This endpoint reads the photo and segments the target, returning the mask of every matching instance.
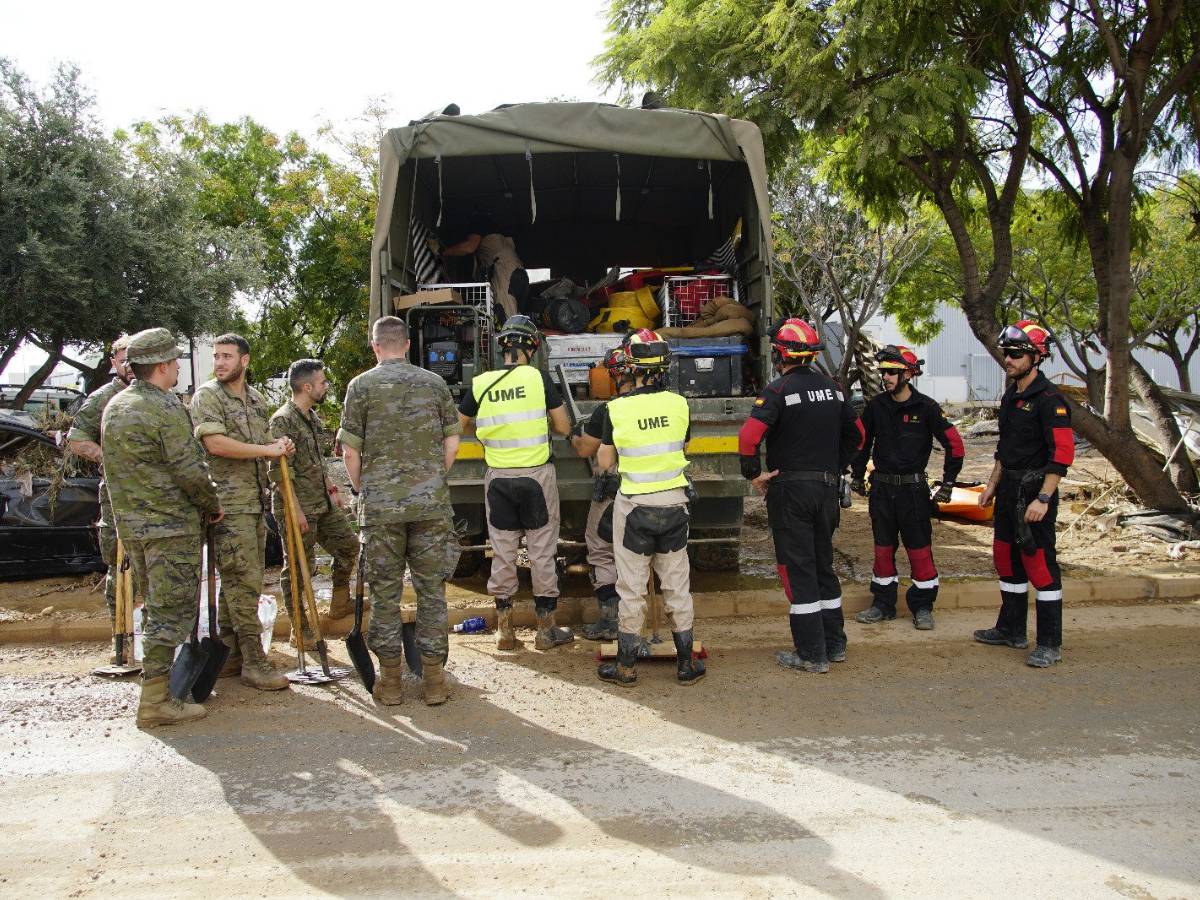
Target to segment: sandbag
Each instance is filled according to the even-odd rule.
[[[658,329],[659,335],[666,339],[677,338],[688,338],[719,337],[739,335],[751,336],[754,332],[754,323],[742,318],[731,318],[708,325],[693,325]]]

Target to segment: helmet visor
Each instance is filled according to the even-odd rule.
[[[1015,325],[1008,325],[1001,333],[999,340],[999,344],[1004,345],[1012,345],[1033,346],[1033,343],[1029,336],[1020,328]]]

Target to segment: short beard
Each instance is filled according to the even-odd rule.
[[[888,392],[895,397],[904,387],[908,383],[907,380],[902,377],[898,377],[896,386]]]
[[[238,367],[233,371],[223,377],[218,376],[218,380],[222,383],[228,384],[240,378],[247,368],[239,363]]]

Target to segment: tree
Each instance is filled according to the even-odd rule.
[[[61,67],[47,90],[41,93],[7,61],[0,60],[0,337],[4,342],[0,357],[6,363],[26,340],[46,352],[48,358],[11,401],[18,409],[64,359],[84,373],[92,384],[107,373],[107,359],[95,368],[66,355],[68,345],[105,350],[120,331],[160,325],[192,335],[229,319],[233,293],[252,284],[251,246],[237,231],[202,227],[194,211],[194,185],[178,159],[138,160],[123,143],[103,136],[92,114],[93,102],[74,67]]]
[[[245,229],[255,235],[263,247],[264,282],[252,297],[253,306],[244,325],[254,346],[254,374],[258,380],[283,373],[295,358],[306,356],[324,359],[334,381],[343,384],[372,363],[366,337],[369,285],[369,245],[373,229],[375,171],[378,135],[338,137],[329,125],[319,135],[334,145],[336,155],[316,149],[296,132],[281,137],[249,118],[232,123],[214,123],[201,113],[188,118],[171,117],[156,125],[140,125],[146,143],[177,149],[200,169],[199,207],[210,226]]]
[[[839,383],[849,388],[873,363],[863,356],[862,329],[879,311],[892,288],[926,252],[930,242],[911,224],[870,224],[864,215],[817,185],[803,165],[794,159],[777,174],[772,186],[773,224],[776,253],[775,281],[778,311],[781,316],[799,312],[813,322],[836,320],[840,328],[823,330],[825,367]]]
[[[718,109],[758,121],[773,155],[800,141],[818,141],[825,156],[821,174],[879,216],[896,216],[904,203],[926,198],[938,208],[957,253],[961,288],[958,299],[976,336],[996,357],[997,312],[1014,264],[1011,225],[1030,161],[1050,177],[1072,205],[1086,239],[1096,283],[1099,334],[1107,361],[1104,409],[1075,408],[1074,427],[1104,453],[1146,505],[1175,510],[1187,507],[1177,488],[1137,440],[1129,422],[1134,174],[1149,153],[1164,158],[1195,146],[1200,10],[1182,0],[1150,3],[1116,0],[1018,0],[1012,3],[965,5],[945,0],[900,4],[883,0],[837,3],[785,0],[613,0],[607,49],[599,61],[602,77],[630,88],[657,87],[678,105]],[[976,198],[982,199],[982,243],[971,235]]]

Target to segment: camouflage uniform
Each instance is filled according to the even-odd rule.
[[[459,551],[451,520],[452,513],[444,467],[443,440],[461,432],[450,392],[442,378],[398,359],[388,359],[352,380],[348,386],[338,440],[362,454],[359,518],[366,550],[367,579],[371,588],[372,614],[369,631],[369,645],[381,659],[394,659],[403,655],[400,607],[406,565],[417,596],[417,641],[422,656],[445,660],[448,650],[445,584],[457,564]]]
[[[232,459],[208,454],[209,465],[226,514],[217,527],[216,542],[217,567],[221,577],[221,592],[218,622],[221,631],[226,634],[235,633],[238,638],[259,634],[258,601],[263,585],[265,561],[267,493],[269,482],[266,459]],[[237,397],[222,383],[214,379],[207,382],[196,391],[191,406],[195,437],[200,440],[209,435],[222,435],[249,444],[264,445],[270,443],[267,402],[260,392],[246,384],[244,399]]]
[[[66,437],[67,442],[89,441],[98,445],[101,443],[101,422],[103,414],[110,401],[126,388],[126,383],[115,376],[110,382],[90,394],[78,410]],[[105,581],[104,594],[111,621],[115,622],[117,561],[116,556],[116,534],[112,506],[106,483],[102,478],[98,488],[100,515],[97,525],[101,556],[108,569]]]
[[[326,474],[324,459],[332,451],[333,438],[313,409],[306,414],[289,399],[269,420],[270,435],[274,439],[288,437],[297,449],[289,463],[292,487],[298,504],[308,523],[308,530],[302,536],[309,572],[315,572],[317,542],[333,556],[333,589],[348,589],[359,541],[345,512],[334,504],[329,493],[330,483]],[[275,488],[272,495],[274,514],[277,522],[284,523],[284,505],[279,482],[279,467],[276,460],[270,460],[268,473]],[[293,608],[291,592],[291,561],[285,552],[285,564],[280,576],[280,595],[290,613]],[[301,602],[301,621],[307,626],[307,611]]]
[[[220,502],[201,448],[193,436],[191,421],[179,398],[148,383],[138,381],[112,399],[103,413],[102,446],[107,485],[116,519],[116,529],[132,560],[137,586],[145,600],[143,679],[147,680],[168,674],[176,647],[185,641],[197,617],[203,518],[220,510]]]

